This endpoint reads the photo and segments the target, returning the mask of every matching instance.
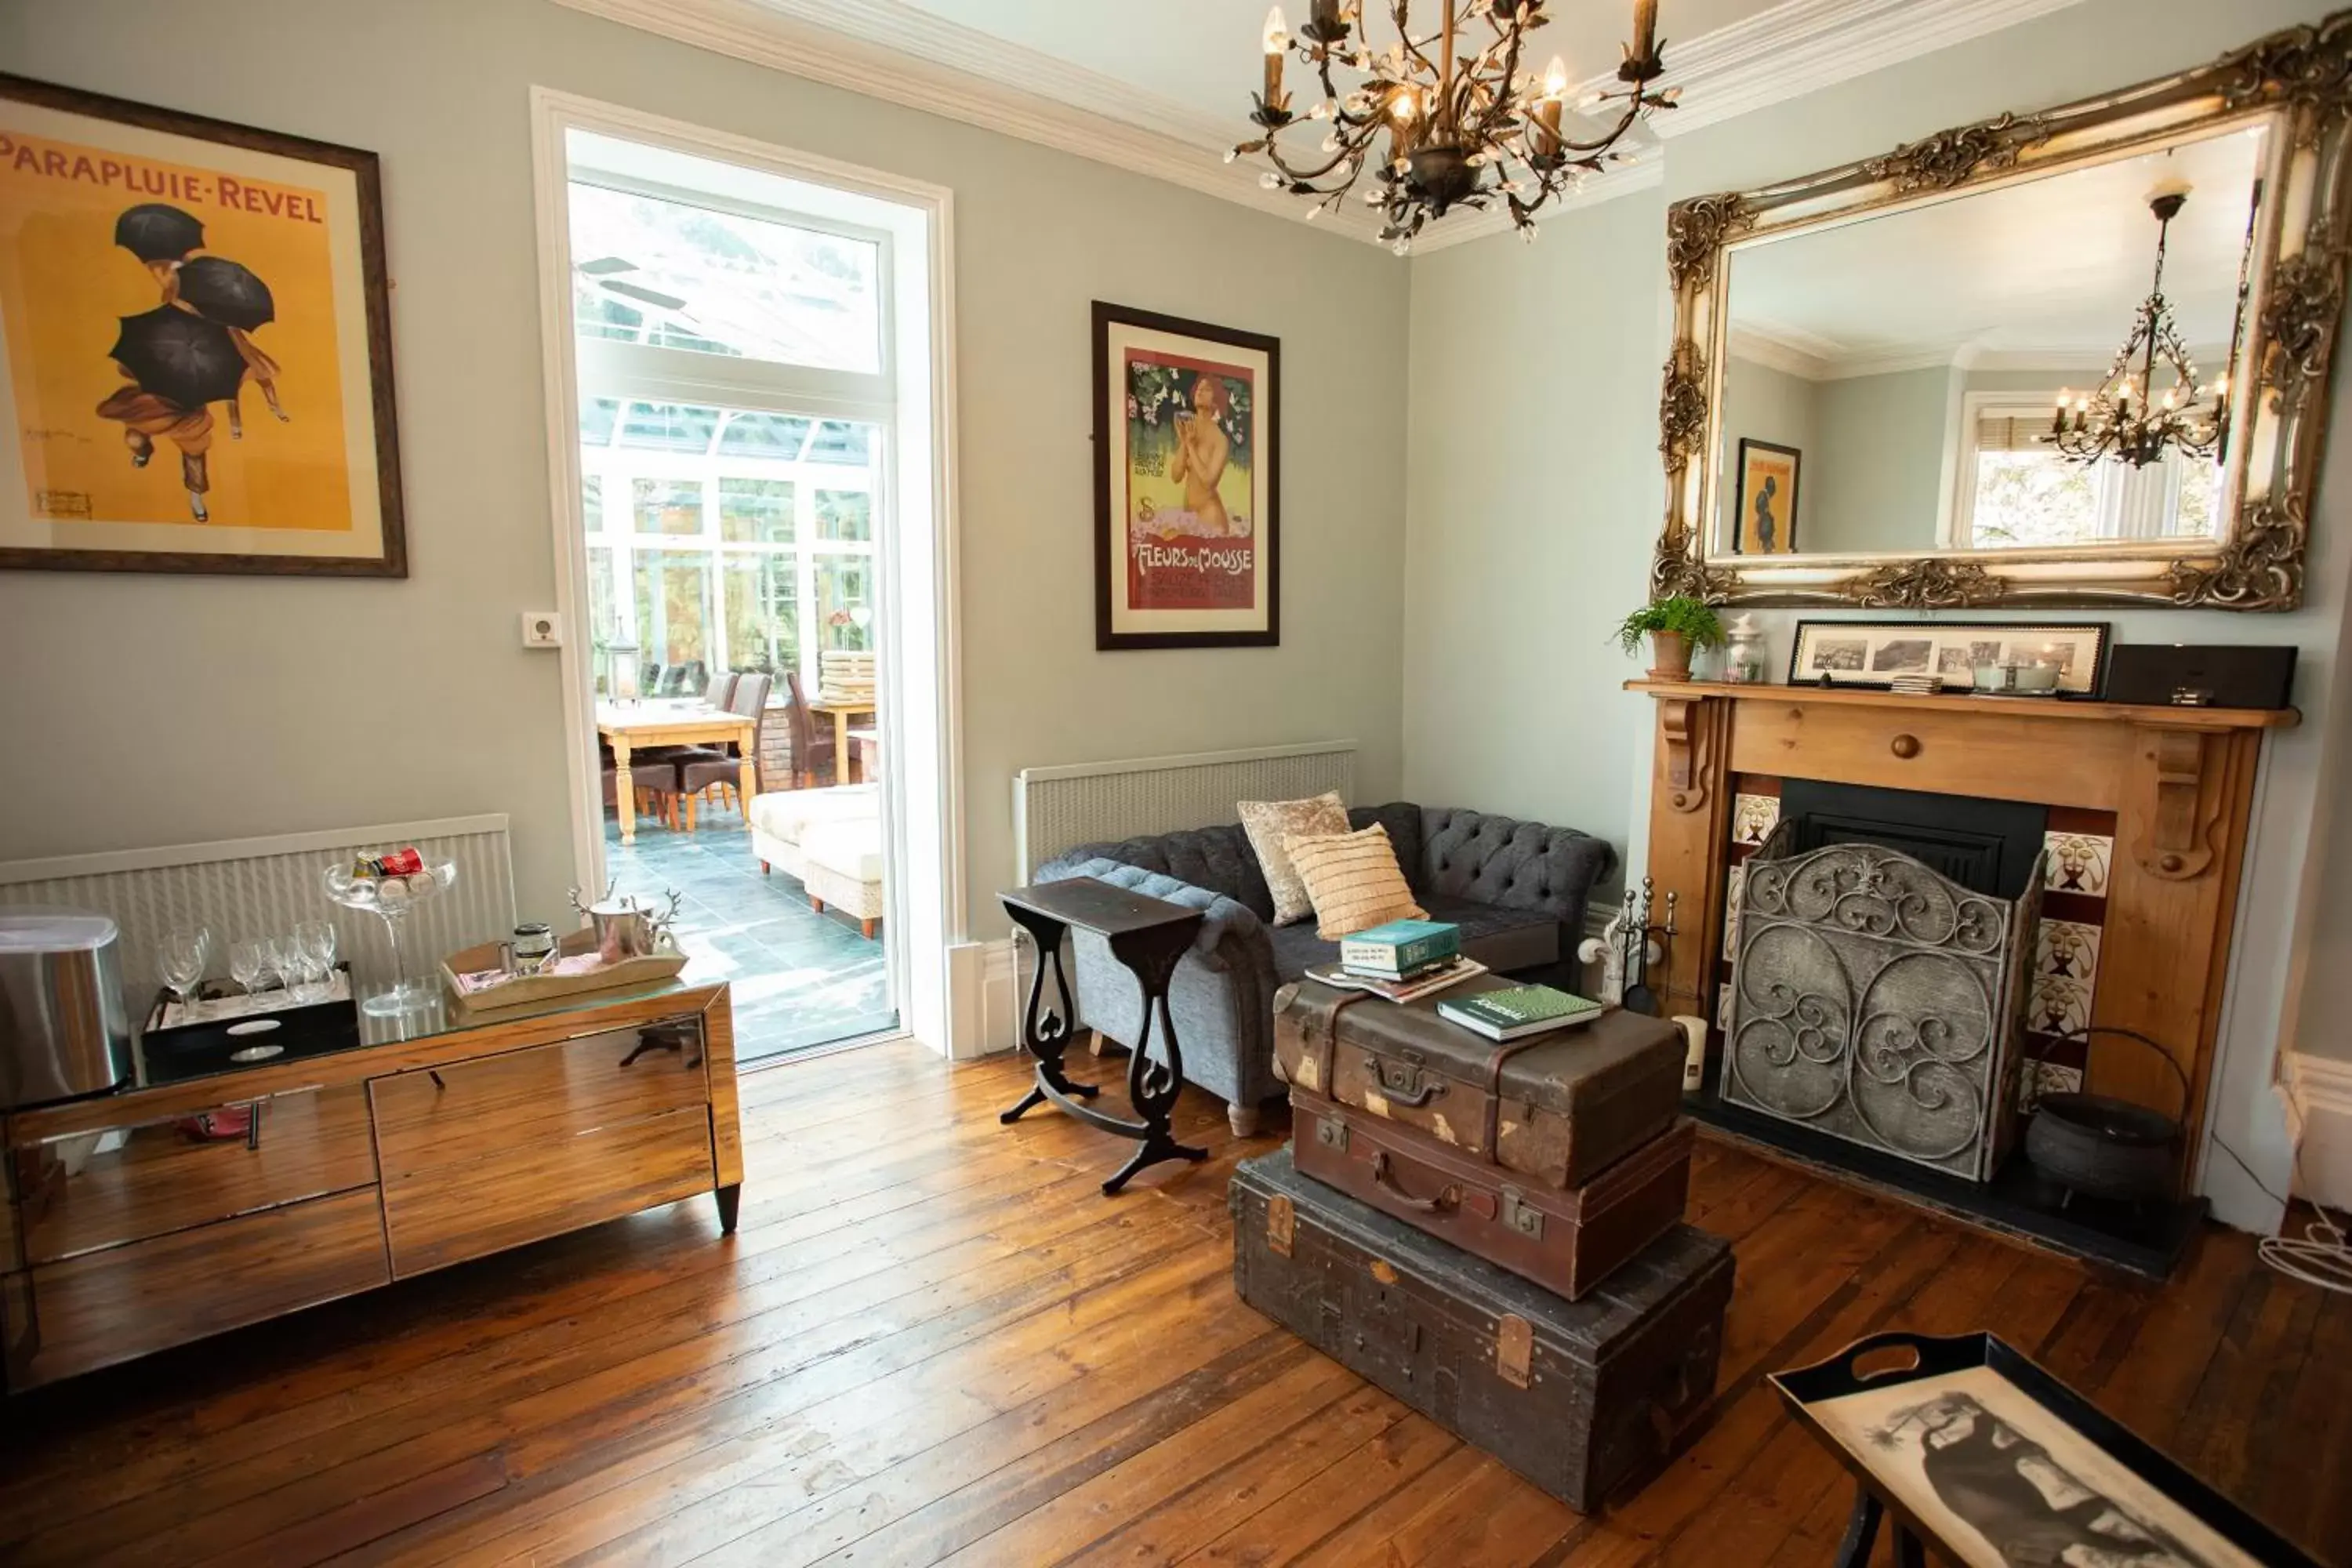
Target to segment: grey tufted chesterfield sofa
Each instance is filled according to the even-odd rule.
[[[1248,1137],[1257,1127],[1261,1104],[1284,1093],[1273,1072],[1272,1024],[1275,992],[1310,964],[1335,960],[1338,946],[1317,936],[1315,921],[1273,927],[1271,896],[1246,836],[1237,824],[1073,848],[1038,868],[1037,882],[1091,877],[1207,913],[1197,941],[1173,977],[1170,1004],[1188,1080],[1226,1100],[1234,1132]],[[1591,890],[1618,862],[1610,844],[1576,831],[1460,809],[1394,804],[1349,811],[1352,826],[1383,824],[1418,901],[1435,918],[1461,925],[1465,951],[1498,971],[1574,982],[1574,957]],[[1129,1044],[1141,1006],[1136,984],[1098,939],[1073,937],[1079,1016],[1108,1037]]]

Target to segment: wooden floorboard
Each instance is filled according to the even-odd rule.
[[[2163,1289],[2099,1276],[1711,1142],[1694,1160],[1692,1219],[1735,1242],[1739,1270],[1715,1398],[1664,1473],[1603,1512],[1580,1518],[1247,1310],[1232,1296],[1225,1187],[1234,1163],[1281,1138],[1234,1139],[1216,1101],[1187,1093],[1178,1135],[1210,1150],[1202,1165],[1157,1167],[1115,1200],[1097,1190],[1126,1147],[1047,1110],[999,1126],[1024,1076],[1013,1059],[950,1068],[916,1047],[891,1044],[751,1073],[742,1084],[746,1177],[740,1233],[722,1239],[709,1199],[678,1205],[18,1398],[0,1436],[0,1562],[26,1564],[579,1563],[795,1565],[1386,1565],[1390,1568],[1699,1568],[1824,1563],[1843,1530],[1850,1489],[1828,1454],[1789,1422],[1765,1376],[1882,1328],[1998,1331],[2329,1563],[2352,1564],[2352,1301],[2263,1270],[2248,1237],[2209,1229]],[[1079,1071],[1115,1079],[1120,1062],[1085,1058]]]

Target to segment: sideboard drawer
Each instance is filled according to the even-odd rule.
[[[176,1116],[25,1143],[11,1151],[26,1262],[53,1263],[99,1249],[156,1237],[282,1204],[370,1185],[377,1178],[364,1087],[354,1085],[303,1089],[219,1106],[194,1117]],[[235,1136],[201,1136],[192,1128],[205,1120],[238,1129]]]
[[[69,1376],[381,1285],[389,1279],[377,1193],[370,1188],[285,1205],[36,1268],[30,1271],[33,1347],[23,1372],[26,1384]]]
[[[381,1162],[387,1177],[457,1167],[626,1121],[707,1105],[709,1095],[698,1021],[685,1020],[604,1033],[373,1079],[369,1084]]]
[[[689,1021],[618,1031],[372,1080],[392,1268],[401,1279],[682,1198],[716,1185],[708,1085],[698,1024]]]

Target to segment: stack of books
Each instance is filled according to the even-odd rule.
[[[1475,974],[1486,973],[1486,966],[1460,953],[1458,926],[1445,922],[1401,919],[1342,939],[1339,963],[1309,967],[1307,975],[1327,984],[1368,992],[1391,1001],[1405,1002],[1439,991]]]

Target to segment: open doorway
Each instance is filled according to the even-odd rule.
[[[936,838],[906,832],[910,793],[893,767],[940,754],[936,707],[896,699],[938,691],[938,627],[900,622],[909,603],[919,621],[933,601],[892,581],[929,576],[904,529],[932,522],[928,412],[908,429],[904,369],[927,363],[898,337],[932,321],[902,272],[927,265],[917,213],[866,195],[574,123],[562,127],[558,203],[565,254],[560,316],[570,412],[557,484],[572,588],[566,662],[574,691],[582,858],[596,885],[677,902],[677,932],[701,975],[731,983],[739,1060],[749,1062],[906,1033],[911,922],[931,961],[944,933],[938,920],[908,921],[908,880],[944,894]],[[542,151],[542,228],[555,172]],[[903,657],[929,665],[912,680],[892,667]]]

